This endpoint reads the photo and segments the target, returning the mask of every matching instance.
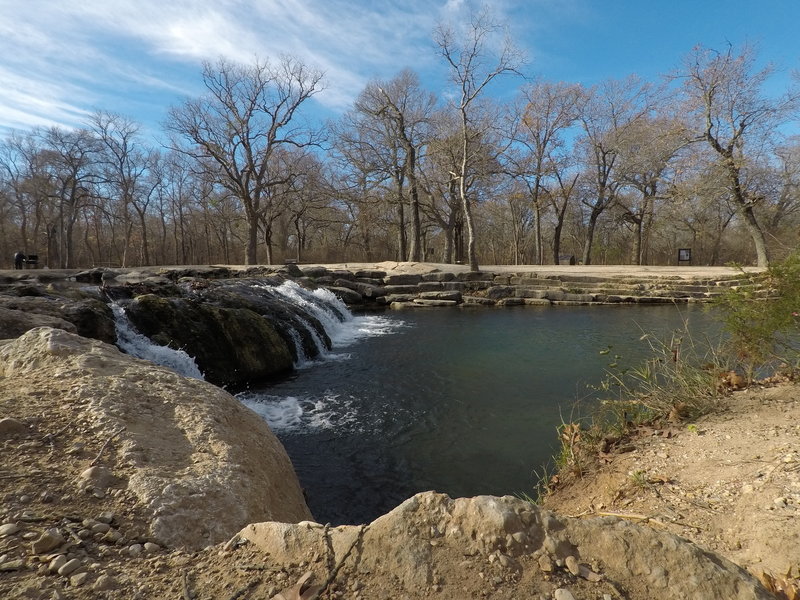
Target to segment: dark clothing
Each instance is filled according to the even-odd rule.
[[[14,268],[20,270],[18,269],[23,269],[23,265],[25,261],[26,257],[23,253],[17,252],[14,256]]]

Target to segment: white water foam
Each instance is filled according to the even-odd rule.
[[[338,395],[327,393],[321,398],[296,397],[292,396],[284,397],[248,392],[243,392],[236,396],[243,404],[261,416],[269,425],[272,430],[277,433],[284,433],[308,430],[330,429],[343,426],[355,419],[350,402],[346,400],[341,400]]]
[[[118,303],[112,303],[111,307],[113,312],[117,337],[117,344],[124,352],[138,358],[169,368],[186,377],[204,379],[193,358],[183,351],[155,344],[147,337],[137,332],[129,320],[123,308]]]
[[[319,360],[310,360],[299,351],[297,368],[312,366],[320,361],[337,360],[348,360],[352,355],[335,351],[351,345],[361,339],[392,334],[406,325],[403,321],[379,315],[354,316],[342,300],[327,289],[319,288],[313,291],[307,290],[293,281],[285,281],[280,286],[266,286],[293,304],[300,306],[320,322],[331,340],[332,351],[327,350],[313,327],[308,323],[303,324],[317,344],[319,352]]]

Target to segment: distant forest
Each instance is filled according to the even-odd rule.
[[[59,127],[17,131],[0,142],[0,263],[9,265],[15,251],[38,255],[40,264],[55,268],[173,264],[320,262],[404,260],[478,264],[553,264],[566,254],[585,264],[676,264],[680,247],[692,249],[692,264],[765,264],[798,246],[800,227],[800,147],[797,85],[774,94],[771,67],[760,68],[753,48],[693,48],[662,81],[643,81],[635,76],[591,86],[523,77],[523,62],[512,42],[488,43],[495,26],[479,15],[463,35],[442,27],[434,35],[435,46],[450,75],[437,93],[423,88],[415,71],[406,68],[390,80],[369,82],[341,119],[316,125],[308,117],[309,100],[325,88],[324,74],[294,57],[240,64],[221,59],[202,68],[206,94],[172,107],[163,126],[163,145],[147,141],[131,118],[99,110],[79,130]],[[517,96],[503,103],[488,94],[500,79],[518,78]]]

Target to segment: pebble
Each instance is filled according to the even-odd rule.
[[[117,583],[115,579],[108,575],[104,574],[99,576],[92,588],[97,591],[103,591],[112,590],[117,587]]]
[[[75,575],[70,578],[70,584],[75,587],[79,587],[85,583],[89,576],[89,572],[83,572]]]
[[[113,529],[109,531],[104,535],[103,535],[102,539],[107,542],[114,543],[120,540],[123,536],[121,532]]]
[[[137,543],[132,545],[128,547],[127,551],[129,555],[134,558],[138,557],[142,554],[143,550],[143,546]]]
[[[115,517],[114,513],[109,511],[105,511],[98,516],[96,520],[101,523],[110,524],[112,523]]]
[[[151,542],[146,542],[143,547],[145,552],[156,552],[160,550],[161,548],[159,545]]]
[[[10,571],[19,570],[25,567],[25,559],[21,558],[0,563],[0,572],[5,571]]]
[[[783,497],[778,497],[773,500],[773,504],[778,508],[785,508],[787,505],[787,499]]]
[[[572,575],[577,576],[580,574],[580,570],[578,562],[575,557],[570,555],[566,557],[565,562],[568,569]]]
[[[8,523],[0,526],[0,537],[4,537],[10,535],[12,535],[20,531],[20,527],[14,523]]]
[[[61,567],[67,563],[67,559],[65,555],[61,554],[52,559],[49,564],[48,567],[49,572],[53,573],[57,573]]]
[[[540,570],[546,573],[552,572],[554,570],[552,561],[548,555],[543,555],[539,557],[538,562]]]
[[[68,576],[76,570],[81,566],[81,561],[76,558],[70,560],[60,567],[57,571],[59,575],[64,576]]]
[[[557,588],[554,593],[554,600],[575,600],[574,595],[568,590],[564,588]]]
[[[32,549],[35,554],[41,554],[49,551],[63,544],[65,541],[63,537],[57,529],[53,528],[45,531],[38,540],[34,541],[32,545]]]
[[[104,533],[108,532],[111,528],[109,524],[103,523],[97,523],[91,527],[91,533]]]

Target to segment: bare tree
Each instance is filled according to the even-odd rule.
[[[292,57],[284,57],[275,64],[257,59],[252,65],[236,64],[221,58],[216,64],[204,63],[203,81],[209,93],[202,98],[191,100],[171,109],[166,126],[167,130],[189,141],[189,146],[174,140],[173,148],[195,158],[202,168],[214,163],[219,181],[242,203],[247,224],[245,264],[256,264],[259,224],[270,218],[272,188],[287,183],[285,171],[274,172],[276,150],[282,147],[305,147],[318,143],[318,135],[308,128],[298,125],[297,110],[310,98],[321,90],[323,73]]]
[[[737,54],[730,45],[724,53],[698,46],[685,58],[679,75],[684,81],[683,91],[698,139],[706,142],[718,158],[725,172],[729,194],[753,242],[758,266],[767,266],[769,262],[768,249],[763,229],[757,218],[755,209],[763,197],[758,191],[749,187],[747,179],[747,156],[754,146],[766,142],[768,136],[776,134],[777,127],[791,117],[800,97],[796,88],[777,99],[766,96],[762,88],[773,71],[771,65],[756,71],[755,63],[756,55],[752,47],[746,46]]]
[[[651,108],[650,101],[651,86],[633,76],[621,81],[609,80],[591,91],[590,97],[584,105],[580,119],[583,130],[581,142],[585,154],[587,186],[593,191],[581,200],[589,212],[583,255],[583,264],[591,264],[593,239],[596,225],[601,214],[615,204],[621,181],[616,175],[621,140],[629,129],[639,120],[647,116]]]
[[[492,51],[495,34],[502,28],[492,21],[488,11],[485,9],[471,17],[470,21],[462,38],[453,28],[440,24],[434,32],[434,40],[441,55],[449,66],[451,82],[455,85],[457,92],[453,104],[460,117],[460,161],[454,176],[458,181],[458,190],[467,231],[467,253],[471,271],[479,271],[476,249],[476,235],[470,199],[467,194],[466,183],[467,174],[478,140],[476,134],[480,129],[475,126],[473,115],[475,101],[489,84],[500,75],[518,73],[524,58],[508,37],[502,41],[499,52],[494,55]]]
[[[563,151],[565,143],[563,137],[564,132],[569,129],[578,118],[585,94],[580,85],[539,81],[523,88],[520,96],[511,129],[512,145],[507,157],[510,163],[511,174],[522,182],[533,210],[534,245],[536,264],[543,264],[544,255],[542,237],[542,213],[545,197],[548,193],[546,183],[548,179],[553,179],[553,171],[559,163],[559,156]]]
[[[385,82],[377,81],[369,84],[361,94],[356,102],[356,110],[386,122],[388,132],[402,150],[403,155],[398,166],[399,199],[402,203],[402,181],[408,179],[409,187],[411,218],[411,236],[410,251],[406,254],[404,244],[401,244],[401,258],[417,261],[421,259],[420,185],[418,179],[418,164],[425,145],[430,137],[430,122],[436,101],[434,96],[420,88],[418,76],[411,70],[405,69],[390,81]],[[401,234],[402,242],[406,237]]]

